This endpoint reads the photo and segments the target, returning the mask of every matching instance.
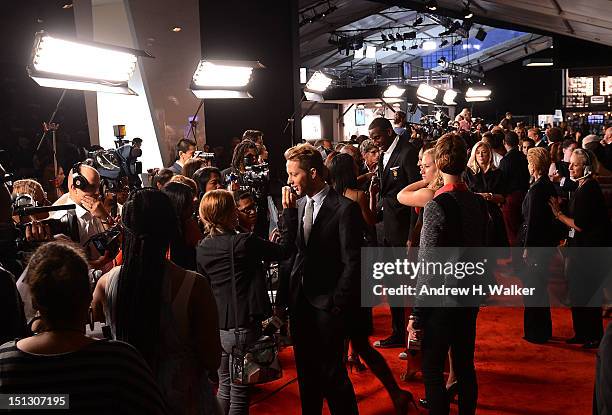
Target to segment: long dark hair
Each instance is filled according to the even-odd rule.
[[[193,191],[188,185],[177,182],[168,182],[162,190],[169,198],[174,208],[178,224],[178,233],[171,243],[170,248],[170,259],[179,266],[189,269],[195,269],[195,250],[187,246],[185,239],[185,230],[186,221],[194,214],[194,195]]]
[[[259,153],[257,146],[253,141],[247,139],[240,142],[236,147],[234,151],[232,159],[231,166],[234,170],[239,171],[242,166],[244,166],[244,160],[245,154],[247,150],[252,149],[256,150],[257,154]]]
[[[344,195],[346,189],[358,189],[357,177],[355,173],[355,160],[348,154],[342,153],[335,156],[329,163],[330,177],[331,183],[333,187],[340,195]]]
[[[132,192],[123,207],[122,218],[125,229],[122,245],[123,263],[118,277],[117,294],[115,313],[116,338],[134,346],[143,356],[155,374],[157,372],[159,357],[160,329],[162,286],[165,269],[164,263],[169,246],[176,234],[178,227],[176,216],[169,197],[162,192],[152,188],[145,188]]]

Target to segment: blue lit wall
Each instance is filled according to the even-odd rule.
[[[453,61],[469,55],[473,55],[481,52],[486,49],[498,46],[503,43],[524,35],[524,32],[501,29],[490,29],[484,41],[480,41],[474,38],[464,39],[461,45],[452,46],[453,39],[456,40],[456,38],[448,38],[451,45],[446,47],[437,49],[422,57],[422,64],[423,68],[430,69],[438,66],[438,59],[443,56],[449,61]]]

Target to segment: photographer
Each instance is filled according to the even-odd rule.
[[[240,190],[247,190],[254,196],[258,209],[255,233],[261,237],[268,238],[269,231],[268,206],[269,182],[267,165],[257,165],[258,155],[258,150],[257,146],[253,141],[247,140],[243,140],[234,150],[231,167],[222,171],[222,177],[227,190],[233,191]]]
[[[247,185],[244,181],[244,176],[246,172],[246,167],[251,166],[256,164],[258,157],[258,149],[255,142],[248,140],[244,140],[235,147],[230,167],[222,171],[222,177],[225,184],[227,186],[231,185],[237,187],[227,190],[238,190],[238,186]],[[236,180],[232,180],[232,175],[235,176]],[[231,182],[237,182],[235,184]]]
[[[188,160],[192,158],[196,150],[196,143],[191,140],[183,138],[176,143],[176,160],[174,164],[169,168],[176,174],[181,174],[183,167]]]

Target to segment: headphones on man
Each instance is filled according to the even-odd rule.
[[[82,162],[77,162],[72,168],[72,174],[73,186],[78,189],[84,191],[92,186],[85,177],[81,174],[81,170]]]

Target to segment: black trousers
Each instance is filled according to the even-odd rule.
[[[528,248],[530,264],[525,266],[523,270],[523,280],[525,288],[535,288],[533,297],[528,295],[523,297],[524,309],[524,335],[526,339],[534,341],[548,341],[552,336],[552,322],[548,290],[548,286],[553,248]]]
[[[346,337],[346,327],[342,316],[335,315],[330,312],[313,307],[304,296],[300,293],[298,306],[291,313],[291,328],[300,394],[302,411],[302,415],[318,415],[322,414],[323,399],[327,400],[331,414],[346,415],[358,414],[358,410],[353,386],[349,378],[344,361],[344,341]]]
[[[464,308],[442,308],[428,309],[429,313],[424,322],[424,335],[422,343],[422,368],[430,415],[449,415],[449,402],[445,386],[444,371],[445,361],[450,346],[453,357],[452,362],[457,379],[459,415],[473,415],[476,411],[477,398],[478,392],[476,374],[474,364],[474,357],[476,330],[476,320],[479,309],[474,307]]]
[[[406,327],[407,327],[405,319],[405,307],[390,307],[391,312],[392,324],[392,337],[396,339],[401,342],[406,342],[406,334],[407,336]]]
[[[569,284],[569,291],[571,304],[572,320],[575,336],[586,341],[600,341],[603,335],[603,321],[601,313],[602,293],[602,285],[607,271],[608,261],[604,261],[609,253],[600,248],[574,248],[566,260],[565,269]]]

